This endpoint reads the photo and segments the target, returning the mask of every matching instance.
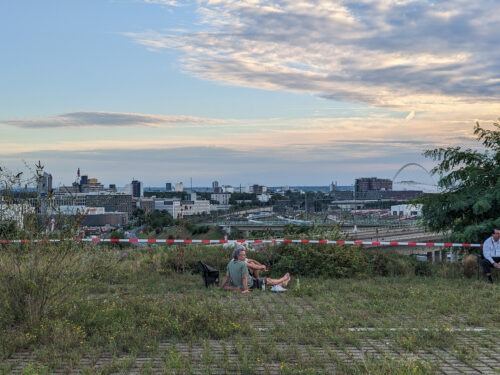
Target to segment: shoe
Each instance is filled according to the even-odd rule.
[[[491,284],[493,284],[493,280],[491,276],[488,276],[486,281]]]
[[[288,290],[284,288],[280,285],[276,285],[271,288],[272,293],[273,292],[284,292]]]

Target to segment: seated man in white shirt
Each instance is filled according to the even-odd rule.
[[[486,281],[490,283],[494,283],[491,274],[491,267],[500,268],[500,229],[494,229],[492,235],[484,242],[483,247],[483,259],[481,259],[481,264],[483,268],[486,277]]]

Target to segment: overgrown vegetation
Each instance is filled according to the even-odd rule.
[[[449,236],[453,241],[468,243],[476,243],[484,241],[494,228],[500,227],[500,217],[498,213],[500,209],[500,125],[494,122],[492,130],[483,129],[478,122],[474,128],[474,132],[484,151],[479,151],[457,147],[439,148],[425,151],[424,155],[440,163],[431,172],[439,176],[438,186],[442,189],[441,193],[425,197],[422,201],[423,207],[424,222],[432,231],[441,232],[449,232]]]
[[[49,374],[60,367],[69,371],[84,357],[98,358],[104,355],[116,358],[144,355],[154,356],[162,342],[172,342],[172,350],[164,352],[170,359],[164,362],[164,371],[174,373],[175,363],[189,365],[178,369],[178,373],[194,373],[191,360],[175,347],[207,345],[206,366],[217,366],[231,372],[255,373],[272,362],[283,368],[278,373],[296,373],[301,369],[307,373],[323,372],[333,360],[340,373],[404,373],[434,373],[436,364],[422,359],[394,358],[388,362],[381,356],[368,356],[362,361],[355,360],[349,364],[334,356],[327,362],[294,353],[294,348],[361,347],[360,337],[382,337],[396,349],[410,353],[437,348],[460,351],[453,328],[481,326],[490,329],[500,323],[494,288],[479,288],[480,283],[467,281],[447,269],[459,266],[451,264],[428,265],[433,269],[429,277],[417,277],[412,259],[388,252],[372,253],[353,247],[326,247],[287,244],[258,250],[251,255],[271,263],[271,276],[286,270],[292,271],[292,283],[287,294],[281,296],[255,291],[247,296],[214,288],[206,289],[195,266],[199,259],[223,271],[231,250],[213,246],[189,246],[184,255],[184,273],[176,272],[177,251],[175,246],[131,247],[124,258],[121,250],[77,243],[73,246],[60,244],[28,247],[24,244],[3,245],[0,255],[2,279],[0,290],[0,328],[5,334],[0,336],[0,356],[3,362],[15,352],[29,350]],[[22,261],[26,270],[33,266],[35,255],[40,265],[48,267],[57,250],[64,251],[64,246],[72,249],[65,262],[60,262],[60,272],[47,273],[35,280],[31,274],[20,273],[13,285],[11,274],[5,274],[14,258]],[[28,301],[44,289],[58,291],[63,280],[72,284],[62,291],[58,300],[47,300],[43,314],[32,320],[34,310],[16,305],[15,300]],[[213,355],[213,342],[227,343],[235,353]],[[379,331],[360,334],[351,329],[374,327]],[[356,277],[344,277],[352,274],[352,269],[357,269]],[[301,281],[300,287],[294,283],[298,277]],[[285,344],[288,350],[278,349]],[[391,331],[395,327],[404,329]]]

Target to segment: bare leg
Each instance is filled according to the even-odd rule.
[[[276,285],[287,286],[290,280],[290,277],[289,272],[282,277],[283,278],[278,279],[266,278],[266,284],[272,286]]]
[[[256,278],[259,278],[259,271],[267,272],[268,271],[266,266],[262,264],[255,260],[251,259],[247,259],[247,265],[252,276]]]

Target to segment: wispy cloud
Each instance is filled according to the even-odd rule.
[[[95,127],[167,127],[176,124],[191,124],[196,123],[200,124],[217,123],[224,122],[221,120],[209,119],[190,116],[166,116],[145,114],[102,112],[73,112],[58,115],[31,119],[14,119],[0,120],[0,124],[24,128],[65,128],[70,127],[74,128]]]
[[[409,122],[403,116],[399,119],[382,117],[367,124],[364,118],[313,119],[271,120],[237,121],[227,125],[202,125],[196,133],[202,133],[198,139],[183,132],[176,134],[170,130],[147,128],[138,132],[99,132],[98,140],[93,134],[79,134],[71,139],[57,140],[52,136],[47,139],[40,137],[16,143],[8,140],[0,141],[0,158],[11,166],[21,159],[31,162],[42,160],[52,174],[62,181],[70,181],[78,166],[94,176],[109,176],[112,169],[113,178],[109,183],[126,184],[132,176],[139,176],[148,185],[162,186],[165,178],[187,181],[191,177],[196,177],[199,183],[207,186],[215,179],[224,178],[225,183],[233,184],[251,182],[270,184],[294,184],[306,178],[309,184],[324,184],[332,180],[338,180],[342,185],[362,176],[372,176],[375,170],[378,177],[391,178],[401,166],[409,162],[419,163],[431,170],[432,162],[423,158],[422,151],[445,145],[458,144],[473,148],[478,145],[472,134],[473,120],[467,126],[453,121],[435,122],[423,115]],[[464,127],[463,131],[456,131],[456,127]]]
[[[500,35],[496,25],[500,20],[500,8],[492,1],[469,1],[437,2],[428,0],[326,1],[317,0],[305,1],[285,0],[274,2],[263,0],[242,1],[224,0],[199,1],[197,12],[200,24],[206,26],[200,31],[185,33],[127,33],[135,41],[152,48],[176,49],[182,52],[181,62],[185,71],[205,79],[271,90],[285,90],[311,93],[330,99],[359,102],[396,108],[413,108],[419,110],[450,110],[459,103],[472,107],[478,103],[493,103],[500,99],[500,51],[496,46]]]
[[[415,112],[413,111],[411,111],[406,117],[405,119],[408,121],[411,121],[415,116]]]
[[[176,7],[180,6],[179,2],[175,0],[143,0],[145,3],[150,4],[164,5],[165,6]]]

